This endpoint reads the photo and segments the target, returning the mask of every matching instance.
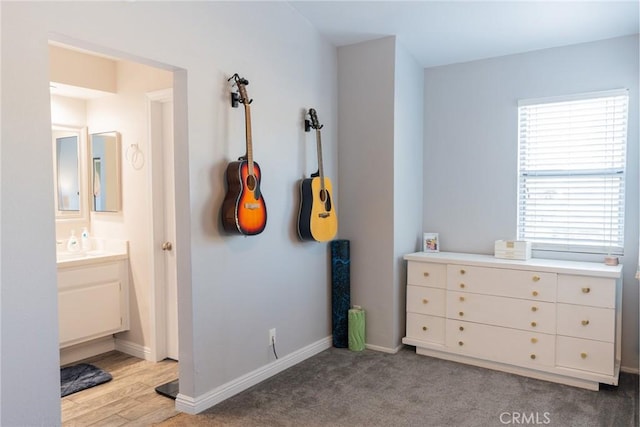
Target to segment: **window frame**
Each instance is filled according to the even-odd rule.
[[[517,216],[516,221],[518,239],[531,241],[533,249],[545,251],[623,255],[624,251],[625,189],[627,163],[629,98],[628,89],[617,89],[608,91],[583,93],[571,95],[518,100]],[[575,162],[568,168],[547,169],[531,167],[532,160],[550,160],[540,155],[531,155],[530,151],[538,148],[533,141],[535,133],[524,125],[531,125],[532,118],[524,117],[531,109],[559,106],[580,105],[575,102],[589,101],[602,102],[604,98],[624,97],[622,101],[623,124],[607,126],[624,132],[624,137],[608,137],[598,140],[606,147],[612,146],[618,149],[615,156],[619,163],[613,167],[593,167],[589,169],[579,169],[581,162]],[[577,225],[580,221],[569,216],[570,209],[565,209],[564,214],[551,215],[541,221],[542,213],[549,213],[551,209],[543,207],[536,211],[536,207],[527,207],[535,204],[532,188],[552,189],[551,180],[555,179],[564,183],[563,189],[569,194],[571,188],[577,188],[576,182],[585,181],[590,178],[602,180],[600,186],[592,184],[583,188],[600,189],[602,202],[601,210],[610,209],[608,216],[604,213],[601,223],[603,230],[599,239],[589,242],[587,238],[579,239],[571,237],[571,231],[580,229]],[[565,217],[567,223],[562,232],[557,232],[561,237],[552,237],[552,220]],[[561,199],[554,194],[539,206],[546,206],[552,201]],[[616,182],[616,191],[609,192],[603,185]],[[576,201],[567,200],[563,207],[580,206]],[[534,232],[536,220],[541,222],[543,231]],[[596,208],[581,208],[580,213],[597,212]],[[572,145],[564,140],[558,147],[567,149]],[[593,232],[595,222],[589,222],[586,228]],[[609,158],[604,155],[598,162],[604,164]],[[527,211],[536,213],[527,220]],[[581,147],[588,147],[584,143],[584,139],[580,139]],[[562,122],[566,130],[571,127]],[[557,226],[555,230],[561,230],[562,226]]]

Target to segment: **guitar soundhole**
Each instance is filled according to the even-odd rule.
[[[326,190],[321,190],[319,196],[320,200],[323,202],[325,202],[327,197],[326,192]]]
[[[256,187],[256,179],[254,175],[248,175],[246,181],[247,188],[251,191],[254,191]]]

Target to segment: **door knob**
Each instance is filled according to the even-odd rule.
[[[162,250],[165,251],[171,251],[172,249],[172,243],[170,242],[166,242],[162,244]]]

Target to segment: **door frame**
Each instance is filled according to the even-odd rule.
[[[157,136],[162,134],[162,104],[173,101],[173,88],[146,93],[147,109],[149,128],[149,137],[151,200],[153,216],[152,221],[152,235],[150,251],[153,274],[153,285],[151,289],[151,336],[150,357],[151,361],[157,362],[166,358],[168,354],[167,337],[167,283],[165,262],[176,262],[176,257],[169,258],[164,256],[162,245],[166,239],[164,211],[165,198],[159,195],[166,193],[165,182],[163,178],[164,174],[169,173],[175,176],[175,169],[167,172],[164,167],[163,154],[163,148],[164,142]],[[175,187],[168,190],[175,192]]]

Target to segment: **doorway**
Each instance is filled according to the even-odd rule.
[[[92,46],[90,50],[75,46],[53,43],[54,47],[73,52],[66,60],[77,57],[79,61],[99,58],[99,62],[112,62],[119,81],[128,79],[127,73],[135,73],[146,67],[153,73],[165,75],[168,89],[157,91],[142,88],[138,93],[121,94],[118,89],[107,95],[93,91],[82,101],[91,106],[85,110],[95,116],[86,119],[91,131],[101,131],[103,127],[114,128],[122,133],[122,156],[124,193],[122,211],[108,214],[89,212],[85,220],[97,234],[128,239],[130,248],[131,279],[135,282],[131,292],[132,312],[136,321],[127,333],[114,340],[110,337],[111,345],[125,353],[154,362],[167,358],[178,359],[177,288],[177,260],[175,246],[176,223],[175,218],[173,143],[174,116],[173,111],[173,83],[176,71],[173,67],[149,65],[147,60],[115,58],[104,55]],[[85,349],[85,358],[98,353],[98,349],[110,350],[102,341],[98,347]],[[79,227],[66,221],[62,226],[60,234],[66,236],[68,227]],[[130,90],[133,83],[146,80],[137,74],[125,90]],[[95,114],[95,105],[105,106],[105,114]],[[111,98],[102,104],[95,100],[103,95]],[[147,123],[129,117],[141,118],[147,114]],[[52,71],[52,78],[65,79]],[[131,104],[135,104],[136,111],[127,110]],[[132,187],[141,194],[131,195]],[[72,84],[65,80],[65,85],[72,89]],[[74,99],[79,96],[59,94]],[[124,101],[113,101],[123,95]]]

